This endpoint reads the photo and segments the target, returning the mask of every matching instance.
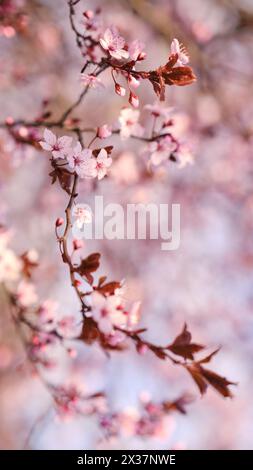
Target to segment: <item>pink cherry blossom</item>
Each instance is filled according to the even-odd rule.
[[[179,163],[179,168],[183,168],[187,165],[190,164],[191,166],[194,162],[194,157],[192,153],[189,148],[185,145],[180,145],[179,149],[176,154],[176,158],[178,159]]]
[[[130,59],[135,61],[144,59],[146,55],[145,52],[143,52],[145,45],[144,43],[137,39],[136,39],[129,44],[128,53],[129,51],[129,57]]]
[[[112,128],[106,124],[101,126],[97,128],[97,134],[98,138],[103,139],[105,139],[111,136],[112,134]]]
[[[77,227],[81,228],[84,225],[82,224],[91,223],[92,221],[92,213],[89,207],[81,207],[80,205],[76,207],[75,206],[73,213],[74,211],[74,216],[76,219],[76,223]]]
[[[37,300],[37,295],[35,291],[35,288],[33,284],[26,281],[21,281],[18,286],[17,289],[17,299],[19,303],[22,307],[28,307],[34,304]]]
[[[35,249],[31,249],[26,252],[26,259],[31,263],[37,263],[39,259],[39,255],[37,251]]]
[[[128,327],[132,327],[136,326],[139,322],[140,318],[140,312],[141,302],[139,301],[135,301],[137,302],[134,302],[129,311],[127,324],[128,322]]]
[[[78,389],[76,385],[67,385],[69,386],[59,387],[55,390],[55,401],[59,413],[65,415],[71,415],[75,414],[78,410],[82,399],[82,392]]]
[[[19,277],[21,269],[21,263],[20,261],[12,250],[7,249],[3,252],[5,253],[0,254],[0,282],[5,281],[13,281],[17,279]]]
[[[123,327],[126,325],[127,316],[126,316],[122,307],[122,301],[120,296],[113,295],[111,296],[105,297],[97,292],[93,292],[91,296],[92,308],[92,317],[97,323],[100,331],[106,335],[114,335],[114,326]]]
[[[129,55],[128,51],[124,50],[125,45],[125,41],[123,37],[120,36],[117,29],[113,26],[110,26],[112,27],[106,29],[104,36],[100,38],[100,43],[104,50],[108,51],[110,55],[116,59],[120,60],[121,59],[128,59]]]
[[[72,142],[72,138],[68,136],[64,136],[57,138],[57,136],[50,130],[45,128],[43,136],[44,140],[39,142],[42,148],[47,151],[51,151],[54,159],[60,158],[64,159],[68,153],[70,147]]]
[[[95,12],[91,10],[88,10],[83,13],[83,20],[82,22],[84,27],[89,34],[93,38],[97,37],[101,30],[102,23],[98,16],[97,12]]]
[[[81,79],[82,83],[86,86],[88,86],[91,88],[103,88],[104,86],[103,82],[97,77],[95,75],[91,74],[82,73],[81,75]]]
[[[166,119],[168,119],[170,116],[174,108],[172,107],[162,107],[159,103],[155,103],[153,104],[148,104],[144,106],[144,109],[148,110],[153,116],[158,117],[162,117]]]
[[[110,335],[113,331],[113,326],[110,317],[110,312],[108,308],[107,302],[107,298],[96,292],[94,292],[91,297],[92,307],[92,318],[97,322],[99,330],[106,335]]]
[[[161,139],[158,141],[151,142],[148,146],[148,152],[150,153],[151,157],[150,159],[152,164],[156,166],[161,164],[164,160],[165,161],[169,159],[171,153],[176,149],[176,143],[171,140],[170,136],[165,136],[165,137]]]
[[[40,306],[38,310],[39,322],[43,324],[46,323],[50,323],[52,326],[56,319],[58,306],[58,302],[55,301],[50,299],[46,299]]]
[[[125,139],[131,136],[132,135],[142,135],[143,131],[143,130],[142,126],[138,122],[140,114],[139,110],[134,110],[130,108],[123,108],[120,113],[119,119],[120,129],[120,134],[123,139]]]
[[[98,178],[98,180],[101,180],[107,173],[108,168],[111,166],[112,162],[112,161],[111,157],[108,157],[108,155],[105,149],[101,149],[95,161],[96,163],[95,173],[94,173]]]
[[[65,337],[69,337],[69,338],[77,336],[80,332],[80,321],[75,317],[71,315],[67,315],[58,320],[56,329],[58,333]]]
[[[177,54],[178,56],[177,65],[181,66],[186,65],[189,61],[189,57],[185,48],[179,43],[178,39],[174,38],[172,42],[170,47],[170,51],[171,55]]]
[[[94,176],[95,163],[92,157],[92,150],[87,148],[83,149],[79,141],[77,143],[73,150],[69,152],[67,158],[70,168],[74,169],[81,178],[90,177]]]

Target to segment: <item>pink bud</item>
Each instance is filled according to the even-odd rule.
[[[139,354],[143,355],[147,352],[148,348],[146,345],[146,344],[141,343],[143,344],[138,344],[137,346],[137,350]]]
[[[129,85],[133,87],[133,88],[137,88],[140,84],[140,81],[133,76],[134,75],[129,75],[128,77],[128,81]]]
[[[84,11],[83,14],[87,19],[92,19],[94,16],[94,12],[91,10],[86,10],[88,11]]]
[[[73,242],[73,249],[76,250],[77,250],[83,247],[84,245],[82,240],[80,240],[74,239]]]
[[[144,52],[140,52],[137,58],[137,61],[140,61],[145,59],[146,57],[146,53]]]
[[[134,108],[138,108],[139,106],[139,99],[137,95],[135,95],[131,90],[129,97],[129,102]]]
[[[10,116],[5,119],[5,123],[8,125],[12,125],[14,123],[14,119]]]
[[[67,351],[70,357],[73,358],[77,357],[77,353],[76,349],[72,348],[69,348]]]
[[[118,95],[123,97],[124,95],[125,97],[126,92],[125,88],[120,85],[117,83],[115,83],[115,91]]]
[[[163,127],[162,125],[163,128],[172,126],[174,123],[175,122],[171,119],[167,120],[169,121],[164,122]]]
[[[97,132],[97,136],[101,139],[105,139],[111,136],[112,134],[111,128],[107,125],[103,125],[103,126],[98,127]]]
[[[55,223],[56,227],[60,227],[62,224],[63,226],[64,220],[63,218],[57,218],[56,222]]]

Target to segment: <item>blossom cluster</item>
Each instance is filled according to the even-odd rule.
[[[100,181],[107,173],[108,168],[112,165],[112,160],[109,156],[105,148],[100,149],[96,157],[94,155],[90,148],[83,148],[79,141],[72,147],[72,138],[67,136],[57,137],[53,132],[48,129],[45,129],[44,134],[44,140],[39,143],[44,150],[51,152],[54,160],[62,159],[66,161],[71,169],[75,171],[80,178],[93,178],[97,177]]]
[[[109,343],[113,346],[125,339],[125,335],[120,330],[126,328],[130,330],[134,328],[138,322],[140,317],[140,302],[135,302],[130,309],[126,309],[126,303],[122,295],[122,288],[115,289],[114,294],[105,296],[95,290],[91,295],[91,305],[92,309],[90,314],[97,324],[99,329],[104,335],[108,336]],[[119,328],[118,332],[115,328]]]
[[[114,24],[104,30],[102,24],[97,18],[100,11],[87,11],[83,14],[85,19],[83,25],[85,29],[86,35],[78,34],[78,40],[81,41],[80,45],[82,48],[82,37],[84,48],[83,54],[87,61],[81,71],[81,79],[85,86],[94,88],[103,86],[101,79],[94,73],[87,73],[86,70],[88,63],[99,64],[111,68],[111,73],[113,80],[116,94],[124,98],[128,89],[128,101],[133,108],[139,108],[139,98],[136,91],[140,84],[141,80],[149,80],[160,100],[165,100],[165,85],[187,85],[193,82],[196,78],[191,68],[187,65],[189,62],[189,56],[184,46],[180,44],[177,38],[174,38],[171,43],[169,56],[166,65],[149,72],[135,69],[137,64],[146,58],[145,46],[140,40],[136,39],[128,43]],[[122,77],[126,83],[124,86],[117,81],[116,76]]]

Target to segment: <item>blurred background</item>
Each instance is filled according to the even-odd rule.
[[[95,447],[127,449],[253,449],[253,408],[252,404],[253,370],[253,318],[252,314],[253,250],[252,232],[253,208],[252,178],[253,102],[252,98],[253,48],[253,5],[251,0],[125,0],[80,1],[80,11],[101,6],[104,25],[116,24],[126,40],[140,39],[146,43],[146,69],[165,64],[171,41],[175,36],[187,47],[198,81],[189,87],[171,87],[166,92],[166,106],[174,106],[174,132],[190,146],[195,163],[181,168],[171,162],[148,178],[143,171],[143,161],[140,157],[141,145],[136,141],[113,139],[115,160],[109,177],[99,183],[96,193],[104,196],[106,202],[134,202],[181,203],[181,247],[175,252],[160,251],[160,241],[87,241],[83,250],[86,255],[95,250],[103,253],[100,274],[107,274],[110,279],[126,279],[128,299],[142,301],[141,326],[148,327],[147,338],[162,345],[178,333],[186,321],[196,341],[215,347],[222,345],[221,351],[213,361],[213,369],[240,384],[234,390],[234,398],[226,401],[211,389],[201,400],[197,389],[185,373],[151,356],[140,356],[130,347],[128,352],[112,354],[109,361],[97,345],[87,346],[77,343],[78,356],[73,360],[61,359],[60,368],[49,373],[65,383],[72,381],[83,386],[87,392],[103,389],[108,394],[111,410],[137,412],[140,393],[148,393],[154,401],[173,399],[183,392],[190,391],[197,398],[188,408],[187,416],[170,415],[163,430],[156,436],[145,438],[137,437],[123,429],[119,439],[101,440],[101,431],[93,418],[79,417],[64,421],[48,416],[34,432],[29,445],[31,449],[91,449]],[[43,100],[48,100],[54,118],[60,115],[77,97],[81,89],[80,70],[83,64],[69,25],[67,1],[13,0],[15,18],[1,15],[0,35],[1,49],[0,78],[0,122],[7,117],[33,119],[40,113]],[[16,145],[4,130],[0,128],[0,222],[13,231],[11,247],[20,253],[32,247],[39,252],[40,264],[34,277],[40,299],[50,298],[58,301],[60,311],[66,315],[76,314],[79,308],[55,242],[54,221],[63,214],[67,196],[55,185],[50,184],[48,154],[28,146]],[[20,365],[20,344],[8,319],[8,307],[1,299],[0,392],[0,444],[3,449],[21,449],[34,421],[48,408],[49,396],[43,386]],[[101,92],[91,91],[84,102],[75,112],[86,127],[115,123],[123,105],[129,104],[114,93],[110,73],[105,72],[103,79],[106,86]],[[151,86],[142,85],[139,92],[140,108],[155,101]],[[79,201],[88,203],[92,198],[88,184],[80,186]],[[145,124],[147,114],[141,112],[141,123]]]

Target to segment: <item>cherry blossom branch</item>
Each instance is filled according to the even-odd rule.
[[[69,273],[71,281],[72,286],[74,289],[81,304],[81,310],[83,314],[91,309],[85,302],[82,294],[78,287],[78,283],[77,283],[74,275],[75,271],[68,249],[68,238],[69,232],[71,228],[71,210],[73,206],[74,201],[77,195],[78,176],[79,175],[75,174],[72,188],[70,197],[67,206],[65,210],[66,222],[63,236],[61,237],[57,236],[61,251],[62,255],[63,262],[67,264],[69,269]]]
[[[33,122],[22,120],[14,121],[8,118],[1,126],[9,130],[12,136],[23,143],[38,145],[38,140],[30,138],[25,139],[15,133],[16,126],[58,128],[75,133],[78,139],[76,147],[72,148],[69,143],[69,137],[65,136],[58,138],[50,131],[46,129],[44,133],[44,141],[39,142],[45,150],[52,152],[51,162],[53,182],[58,180],[62,189],[68,193],[69,197],[65,212],[65,223],[62,236],[58,232],[64,221],[58,218],[56,222],[56,235],[63,261],[67,265],[72,286],[79,300],[83,319],[83,328],[79,339],[88,343],[98,341],[104,350],[121,350],[125,339],[133,341],[139,354],[149,350],[160,359],[167,359],[175,365],[183,366],[190,374],[203,395],[210,384],[224,397],[230,397],[231,393],[228,387],[233,383],[202,366],[208,363],[218,350],[199,360],[195,360],[195,355],[205,347],[192,342],[191,335],[186,326],[171,344],[163,347],[144,340],[140,336],[144,329],[137,330],[130,324],[126,324],[126,319],[131,317],[127,308],[123,305],[122,300],[115,292],[123,287],[117,281],[105,283],[105,277],[99,278],[98,285],[94,284],[93,273],[98,270],[100,254],[94,253],[83,259],[78,266],[73,264],[72,255],[69,251],[68,243],[71,227],[71,213],[76,199],[79,178],[101,177],[105,176],[107,166],[111,164],[111,160],[108,156],[112,148],[91,149],[92,144],[98,135],[98,129],[83,128],[73,120],[73,127],[66,125],[67,120],[83,100],[92,85],[96,84],[98,75],[110,67],[115,85],[115,92],[121,96],[125,93],[124,88],[115,81],[116,72],[127,80],[129,91],[129,102],[134,107],[138,107],[139,100],[130,87],[140,80],[147,80],[152,84],[154,91],[162,102],[165,98],[165,85],[188,85],[196,79],[191,68],[187,65],[189,58],[184,48],[174,39],[171,46],[171,52],[166,64],[153,71],[136,70],[136,63],[144,59],[144,55],[139,45],[127,45],[122,37],[112,28],[108,28],[97,42],[90,36],[86,37],[77,30],[74,20],[74,7],[79,1],[68,0],[70,24],[75,34],[77,44],[80,49],[88,43],[103,50],[104,55],[100,61],[90,59],[91,50],[88,44],[86,54],[86,62],[82,69],[83,72],[89,64],[95,65],[93,73],[83,76],[86,86],[74,103],[69,106],[56,121],[40,118]],[[148,143],[156,142],[167,137],[171,144],[173,137],[170,132],[156,133],[154,125],[150,137],[130,133],[130,137]],[[78,275],[90,285],[91,292],[85,293],[80,290],[76,275]],[[85,150],[82,137],[84,132],[94,132],[95,136]],[[36,326],[21,314],[18,319],[32,331],[39,331]],[[51,330],[49,337],[64,341],[56,330]],[[121,318],[119,325],[109,316],[116,311]],[[136,111],[129,108],[131,113],[131,119],[136,119]],[[92,21],[94,17],[86,13],[86,19]],[[86,300],[87,295],[92,298],[92,306]],[[55,391],[50,383],[49,387],[55,398]],[[119,134],[121,130],[113,130],[112,134]],[[125,116],[125,121],[129,122],[129,116]],[[68,164],[72,171],[64,167]],[[180,361],[175,357],[180,356]]]

